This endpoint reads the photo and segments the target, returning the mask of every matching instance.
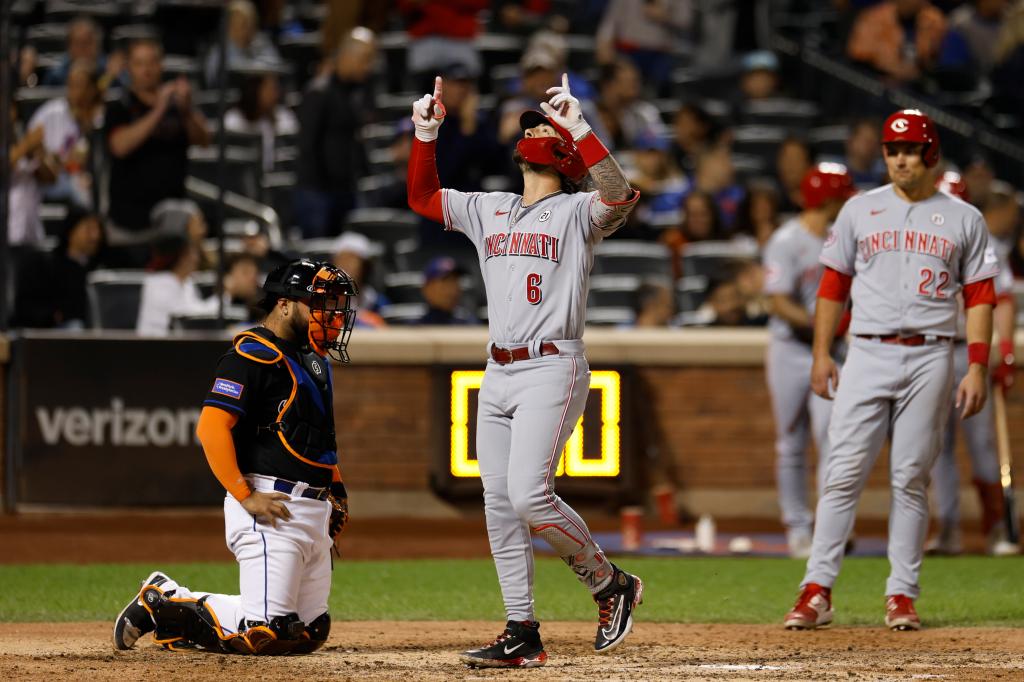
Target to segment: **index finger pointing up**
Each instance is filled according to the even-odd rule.
[[[562,73],[562,87],[564,92],[567,93],[569,92],[569,83],[567,73]]]
[[[443,80],[441,76],[436,76],[435,80],[433,98],[434,100],[438,101],[442,99]]]

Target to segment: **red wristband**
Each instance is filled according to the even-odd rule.
[[[609,151],[607,149],[595,134],[592,131],[576,142],[576,146],[585,164],[588,168],[599,162],[609,155]]]
[[[999,347],[1000,357],[1004,358],[1008,356],[1014,356],[1015,354],[1014,344],[1013,341],[1006,339],[1001,339],[999,342]]]
[[[986,367],[988,366],[990,353],[990,344],[981,342],[968,343],[968,356],[969,364],[980,364]]]

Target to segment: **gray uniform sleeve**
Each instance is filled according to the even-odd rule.
[[[1013,295],[1014,277],[1006,257],[1000,255],[999,260],[999,273],[995,278],[994,285],[996,296]]]
[[[625,201],[608,203],[602,200],[598,192],[587,193],[587,200],[579,204],[583,210],[581,217],[581,224],[588,227],[584,236],[595,241],[599,241],[613,233],[623,225],[636,204],[640,195],[638,191],[633,190],[633,195]]]
[[[766,246],[763,261],[765,271],[764,278],[763,293],[769,295],[779,294],[790,295],[794,294],[795,270],[793,255],[787,247],[784,240],[777,238],[772,238]]]
[[[856,236],[854,231],[855,209],[850,207],[856,203],[851,201],[844,205],[831,228],[823,246],[819,259],[822,264],[844,274],[852,276],[855,274],[856,253]]]
[[[442,189],[442,211],[445,229],[462,232],[476,245],[478,245],[484,232],[481,216],[481,203],[486,194],[477,192],[467,193],[450,189]]]
[[[994,277],[999,274],[999,260],[994,248],[988,244],[988,231],[983,218],[977,214],[970,223],[966,248],[962,255],[961,262],[961,282],[965,285],[977,282]]]

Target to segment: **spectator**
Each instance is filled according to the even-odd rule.
[[[17,84],[21,87],[35,87],[40,84],[36,71],[38,67],[39,57],[38,53],[34,46],[30,44],[25,44],[17,53]],[[12,58],[14,54],[12,50]]]
[[[42,197],[40,185],[52,184],[59,174],[59,162],[47,152],[44,143],[44,131],[41,125],[25,133],[17,118],[17,109],[12,101],[9,113],[16,141],[9,150],[10,182],[8,193],[8,213],[7,240],[11,246],[38,245],[43,241],[45,235],[39,212]]]
[[[990,194],[982,207],[983,216],[993,238],[992,243],[1003,255],[1010,253],[1014,246],[1014,242],[1020,226],[1021,208],[1017,194],[1009,184],[1001,181],[996,181],[992,184]]]
[[[192,144],[207,145],[210,139],[205,118],[193,105],[191,85],[182,77],[162,85],[162,48],[153,39],[141,39],[132,43],[128,52],[128,67],[132,86],[121,99],[108,105],[106,116],[107,143],[111,157],[110,175],[108,241],[113,246],[135,246],[146,243],[155,235],[149,225],[150,210],[162,199],[184,196],[188,146]]]
[[[158,237],[183,236],[196,247],[199,255],[198,270],[207,270],[213,268],[214,258],[204,250],[204,241],[208,234],[208,226],[205,217],[197,203],[189,199],[168,199],[160,202],[152,209],[150,221],[152,228]]]
[[[490,0],[398,0],[398,8],[406,22],[406,29],[409,39],[406,55],[406,72],[413,75],[414,83],[420,83],[432,78],[440,67],[455,63],[459,63],[472,73],[481,73],[483,65],[480,56],[473,42],[480,30],[480,13],[489,8]]]
[[[718,131],[713,119],[708,112],[698,105],[693,103],[688,103],[681,106],[674,119],[672,131],[672,154],[677,165],[686,173],[691,173],[695,170],[697,157],[715,143]]]
[[[280,87],[277,75],[273,73],[265,73],[246,77],[241,87],[238,105],[226,112],[224,122],[227,132],[260,135],[262,140],[263,171],[273,171],[275,159],[274,155],[278,136],[299,134],[299,121],[290,109],[280,104]]]
[[[441,68],[440,73],[444,79],[444,103],[447,111],[446,124],[439,129],[438,148],[445,150],[437,158],[438,177],[443,186],[462,191],[478,191],[482,189],[480,182],[483,176],[504,170],[507,159],[497,141],[497,134],[492,121],[479,107],[480,98],[477,89],[477,74],[470,72],[460,62]],[[431,233],[437,233],[435,226]]]
[[[767,99],[779,96],[779,78],[778,74],[779,62],[775,53],[765,50],[748,53],[742,59],[743,74],[741,77],[739,87],[744,102]]]
[[[701,326],[740,326],[745,324],[745,302],[735,278],[722,277],[713,279],[709,285],[706,300],[692,315],[689,323]]]
[[[281,64],[281,58],[276,48],[268,36],[259,30],[259,18],[255,7],[250,0],[232,0],[228,5],[228,42],[226,48],[228,70],[242,66],[257,67]],[[220,54],[219,45],[215,44],[207,57],[205,69],[206,83],[214,88],[219,81]]]
[[[845,145],[846,155],[842,162],[847,168],[853,178],[855,186],[860,190],[865,191],[875,188],[882,184],[886,173],[885,166],[880,154],[881,144],[880,132],[881,126],[878,122],[872,119],[859,119],[851,125]]]
[[[142,288],[140,310],[136,328],[137,333],[146,336],[163,336],[169,333],[172,316],[214,313],[218,306],[215,299],[203,299],[198,286],[193,276],[198,267],[200,254],[196,246],[183,236],[166,236],[158,239],[154,245],[154,250]]]
[[[692,179],[691,187],[706,193],[713,197],[721,217],[722,233],[723,237],[732,231],[739,205],[743,197],[743,189],[735,183],[734,177],[735,173],[729,149],[725,144],[719,144],[700,154]]]
[[[357,180],[368,168],[367,154],[359,135],[368,113],[372,111],[372,96],[368,88],[368,81],[376,56],[376,37],[367,28],[357,27],[344,38],[335,56],[333,71],[314,80],[306,92],[299,112],[300,124],[297,182],[293,197],[295,218],[305,238],[316,238],[339,234],[347,214],[356,204]]]
[[[521,76],[518,93],[504,102],[501,107],[498,136],[500,144],[512,144],[521,134],[519,118],[524,109],[537,109],[539,102],[548,100],[547,89],[560,84],[559,62],[557,58],[549,49],[538,47],[526,51],[520,61]],[[584,116],[589,120],[597,120],[596,115],[589,115],[584,109]],[[512,168],[517,176],[522,176],[516,168]]]
[[[689,181],[675,165],[669,153],[669,143],[666,139],[650,134],[645,134],[637,142],[637,148],[633,155],[633,163],[634,169],[629,178],[632,185],[641,192],[641,204],[635,212],[640,223],[656,227],[678,223],[680,205],[689,187]]]
[[[592,102],[597,96],[596,90],[587,78],[569,68],[568,64],[569,48],[566,37],[561,33],[550,30],[541,30],[531,36],[527,44],[525,52],[546,52],[553,61],[553,69],[556,74],[566,73],[569,79],[570,89],[573,95],[582,101]]]
[[[779,208],[779,196],[776,187],[769,181],[755,182],[747,186],[744,198],[740,203],[734,233],[733,240],[748,240],[756,244],[759,249],[764,247],[780,223]]]
[[[56,183],[46,191],[46,199],[53,201],[67,201],[88,207],[93,205],[93,184],[90,169],[90,141],[92,131],[103,126],[103,105],[92,62],[76,61],[71,65],[67,78],[66,96],[48,101],[35,112],[29,124],[29,129],[43,127],[43,147],[58,161],[60,170]]]
[[[251,255],[243,252],[229,256],[226,260],[222,282],[225,306],[231,306],[245,309],[251,322],[256,322],[264,314],[257,306],[262,297],[261,285],[262,281],[258,261]]]
[[[667,132],[656,107],[652,104],[641,99],[641,81],[639,72],[632,62],[620,58],[602,67],[599,83],[599,92],[597,107],[603,129],[601,137],[610,148],[625,149],[634,147],[638,139],[647,133],[667,138]]]
[[[995,174],[988,159],[983,154],[974,154],[961,174],[964,181],[966,182],[970,203],[979,208],[985,205],[990,194],[992,186],[995,181]]]
[[[991,78],[995,96],[993,100],[997,103],[1000,111],[1006,111],[1020,117],[1024,117],[1024,90],[1019,85],[1024,78],[1024,3],[1017,2],[1006,14],[994,52],[994,67],[991,73]]]
[[[596,36],[598,64],[611,65],[616,59],[616,54],[627,56],[644,75],[644,80],[655,87],[659,96],[665,95],[675,60],[675,51],[678,46],[690,44],[689,32],[694,23],[695,3],[691,0],[609,0]]]
[[[102,37],[100,28],[91,18],[83,16],[74,19],[68,24],[67,43],[67,50],[56,65],[50,68],[43,77],[42,84],[50,86],[63,86],[68,80],[74,62],[83,62],[91,64],[97,70],[96,77],[104,89],[119,77],[125,65],[124,55],[119,51],[113,52],[108,59],[101,52]],[[103,72],[101,77],[99,72]]]
[[[974,0],[960,6],[949,16],[949,29],[962,37],[970,51],[971,60],[978,73],[986,74],[991,71],[995,63],[995,50],[998,43],[1001,25],[1008,5],[1007,0]]]
[[[924,71],[930,70],[937,60],[946,29],[946,21],[941,11],[926,0],[886,0],[861,11],[854,24],[847,46],[847,53],[852,60],[864,63],[900,82],[915,82]]]
[[[51,253],[36,252],[33,258],[19,267],[14,314],[12,324],[17,327],[81,329],[90,326],[90,317],[87,296],[87,274],[95,268],[102,245],[102,227],[98,216],[72,204],[67,213],[57,249]]]
[[[289,255],[274,249],[266,226],[254,220],[250,220],[245,223],[242,235],[242,251],[256,259],[261,274],[265,275],[280,266],[284,265],[294,259]]]
[[[687,195],[683,203],[684,220],[681,225],[681,229],[685,244],[696,242],[721,240],[725,238],[722,218],[713,196],[707,192],[700,190],[694,190]]]
[[[673,289],[662,281],[644,281],[637,290],[634,308],[635,317],[633,327],[640,328],[667,328],[675,314],[675,303]]]
[[[764,294],[764,269],[760,262],[748,260],[735,262],[730,269],[734,273],[733,277],[743,302],[744,310],[744,319],[743,324],[759,326],[767,324],[769,316],[768,312],[769,308],[767,298]]]
[[[542,28],[547,28],[559,33],[569,33],[570,26],[569,19],[560,13],[552,13],[550,3],[546,0],[494,0],[491,11],[492,19],[491,31],[497,33],[511,33],[519,35],[529,35]]]
[[[785,139],[778,148],[776,159],[776,177],[780,191],[780,212],[784,214],[797,213],[801,211],[802,201],[800,187],[802,179],[813,163],[813,153],[808,143],[799,138],[791,136]]]
[[[465,272],[452,258],[443,256],[432,259],[424,270],[424,283],[421,291],[429,309],[418,322],[423,325],[467,325],[478,324],[477,320],[460,306],[462,292],[460,278]]]
[[[388,326],[380,314],[381,308],[390,302],[371,284],[374,264],[371,243],[366,236],[353,232],[345,232],[337,241],[333,258],[333,263],[352,277],[359,290],[359,296],[356,321],[358,327],[378,328]]]

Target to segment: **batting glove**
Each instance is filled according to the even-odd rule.
[[[445,109],[441,101],[443,84],[441,76],[436,76],[433,95],[427,94],[412,104],[413,111],[412,118],[415,128],[415,137],[421,141],[428,142],[436,140],[439,128],[446,114]]]
[[[574,141],[578,141],[591,132],[591,127],[583,118],[580,101],[570,93],[568,78],[567,74],[563,73],[562,78],[562,85],[547,89],[547,93],[550,97],[549,101],[540,103],[541,110],[550,118],[568,131],[572,136]]]

